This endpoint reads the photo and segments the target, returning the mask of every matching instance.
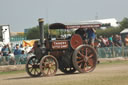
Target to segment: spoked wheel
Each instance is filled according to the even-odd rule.
[[[76,69],[81,73],[90,72],[94,70],[96,66],[97,58],[97,54],[95,50],[95,49],[88,45],[80,45],[79,48],[78,46],[74,52],[73,57],[73,64]]]
[[[75,72],[77,70],[73,67],[69,67],[71,68],[60,68],[60,70],[66,74],[71,74]]]
[[[55,57],[51,55],[47,55],[43,57],[40,62],[40,68],[41,72],[43,75],[44,76],[52,76],[56,74],[58,67],[58,63]]]
[[[35,57],[37,56],[33,56],[30,58],[29,59],[26,64],[26,72],[32,77],[39,77],[41,74],[39,66],[39,60]]]

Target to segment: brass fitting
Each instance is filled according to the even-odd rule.
[[[44,22],[44,19],[43,18],[39,18],[38,21],[40,22]]]

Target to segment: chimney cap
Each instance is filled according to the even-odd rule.
[[[39,18],[38,21],[40,22],[44,22],[44,18]]]

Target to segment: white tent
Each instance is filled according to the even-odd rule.
[[[114,27],[118,27],[119,26],[118,21],[114,18],[108,18],[110,19],[105,19],[93,20],[85,21],[81,21],[81,23],[93,22],[91,23],[95,22],[98,22],[104,24],[110,24],[110,26]]]
[[[125,29],[120,32],[120,34],[128,33],[128,28]]]

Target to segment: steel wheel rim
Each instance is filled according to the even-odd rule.
[[[56,74],[58,66],[58,63],[56,59],[54,59],[56,58],[50,55],[46,55],[48,56],[44,56],[41,60],[40,65],[40,69],[44,77],[45,76],[52,76]]]
[[[41,75],[41,72],[40,71],[38,59],[34,56],[35,57],[31,57],[28,61],[26,65],[26,70],[29,75],[33,77],[37,77]]]
[[[83,45],[79,47],[80,48],[76,50],[74,56],[75,57],[74,60],[74,64],[77,70],[82,73],[86,72],[90,72],[94,70],[96,66],[97,56],[95,51],[92,47],[84,45]]]

